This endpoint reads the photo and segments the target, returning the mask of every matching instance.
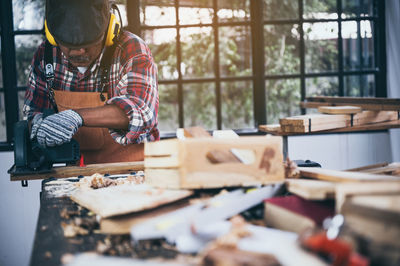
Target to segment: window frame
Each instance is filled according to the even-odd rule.
[[[300,79],[301,101],[306,98],[306,78],[313,77],[322,77],[337,76],[339,80],[339,96],[344,96],[344,76],[351,75],[373,74],[375,78],[375,97],[387,97],[386,70],[385,10],[385,1],[373,0],[374,12],[373,16],[351,18],[342,19],[342,0],[337,0],[338,19],[303,19],[303,6],[304,0],[298,0],[299,10],[299,15],[298,19],[278,20],[270,20],[264,21],[263,14],[263,0],[250,0],[250,21],[230,22],[217,22],[217,16],[213,17],[212,23],[208,24],[174,25],[178,29],[187,27],[210,26],[214,29],[215,55],[214,66],[216,75],[212,78],[205,78],[187,79],[182,77],[180,66],[180,43],[176,41],[178,80],[160,80],[158,84],[178,84],[179,126],[184,126],[183,111],[183,84],[187,83],[208,82],[215,82],[217,106],[217,128],[221,129],[222,125],[221,102],[221,82],[230,81],[253,81],[254,129],[237,131],[241,134],[256,134],[258,126],[267,123],[265,84],[267,80],[294,78]],[[0,4],[1,57],[3,69],[3,86],[0,91],[4,93],[5,106],[6,128],[7,137],[5,142],[0,142],[0,151],[8,151],[13,149],[13,125],[19,120],[18,99],[18,92],[24,91],[26,87],[17,86],[16,52],[15,47],[15,36],[19,35],[44,34],[44,30],[14,30],[13,19],[12,0],[2,0]],[[286,24],[298,24],[300,31],[300,74],[265,75],[264,56],[264,42],[263,38],[256,40],[256,36],[263,36],[264,25],[283,25]],[[338,71],[322,73],[305,73],[305,55],[303,23],[328,22],[331,21],[338,22]],[[218,28],[225,26],[244,26],[250,26],[252,51],[252,66],[253,74],[249,76],[231,77],[220,77],[219,68]],[[366,19],[373,22],[375,68],[366,70],[354,70],[348,71],[343,69],[343,43],[341,33],[343,21],[357,21],[358,24]],[[127,29],[140,36],[141,30],[163,28],[155,26],[142,26],[140,20],[140,0],[127,0],[126,5],[128,24]],[[179,18],[179,0],[174,0],[176,11],[176,17]],[[214,12],[216,14],[218,0],[212,0]],[[177,39],[179,36],[179,30],[177,30]],[[162,134],[167,137],[172,134]],[[358,40],[362,37],[358,33]],[[304,108],[301,113],[306,113]]]

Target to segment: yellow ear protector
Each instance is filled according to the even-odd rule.
[[[120,23],[116,18],[116,16],[112,13],[111,12],[110,17],[109,24],[107,30],[107,34],[105,38],[105,45],[108,46],[112,46],[114,43],[114,41],[118,35],[120,31],[121,25],[120,27]],[[46,19],[44,23],[45,29],[45,35],[50,44],[57,47],[57,43],[47,27],[47,23]]]

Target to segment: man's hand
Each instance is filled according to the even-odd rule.
[[[43,114],[41,113],[37,113],[32,120],[32,124],[31,131],[30,139],[33,140],[35,137],[36,139],[37,132],[43,120]]]
[[[83,124],[83,120],[81,116],[76,112],[72,110],[67,110],[49,116],[43,119],[38,128],[36,133],[36,137],[40,145],[45,146],[54,146],[63,144],[70,141],[72,137],[76,132]]]

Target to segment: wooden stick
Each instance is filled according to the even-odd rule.
[[[84,167],[72,166],[54,167],[50,173],[43,174],[21,175],[10,175],[10,181],[31,180],[44,179],[52,177],[56,178],[60,178],[75,177],[81,175],[85,176],[92,175],[96,173],[107,174],[125,174],[136,171],[144,170],[144,161],[139,161],[137,162],[108,163],[100,164],[91,164]]]

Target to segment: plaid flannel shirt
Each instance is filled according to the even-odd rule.
[[[120,107],[125,112],[129,119],[128,131],[122,130],[109,129],[111,135],[116,142],[123,145],[158,140],[159,134],[157,118],[159,101],[158,96],[157,69],[148,46],[137,36],[128,32],[123,32],[114,53],[110,69],[109,92],[110,99],[104,104],[114,104]],[[101,91],[100,63],[103,53],[83,75],[77,68],[71,65],[63,55],[58,47],[53,47],[54,90],[92,92]],[[51,108],[46,82],[44,66],[44,54],[45,46],[43,42],[35,53],[30,69],[28,88],[25,94],[25,99],[23,111],[26,119],[31,120],[37,113],[41,113],[45,109]]]

